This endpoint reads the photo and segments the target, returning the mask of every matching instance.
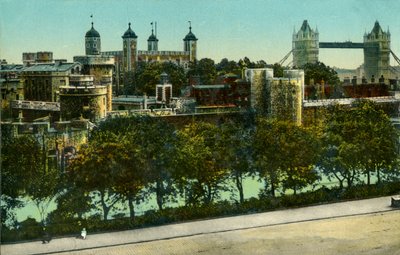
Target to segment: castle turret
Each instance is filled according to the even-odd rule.
[[[156,36],[155,34],[154,36],[154,31],[152,27],[152,32],[148,39],[148,51],[158,51],[158,41],[159,41]],[[152,22],[151,24],[153,24]]]
[[[384,32],[382,29],[378,21],[376,21],[372,30],[370,33],[364,35],[364,67],[365,77],[369,80],[373,77],[378,77],[389,78],[390,72],[389,73],[390,41],[390,31]]]
[[[122,37],[123,41],[123,68],[124,72],[130,71],[135,68],[138,59],[137,48],[137,37],[133,30],[131,28],[131,23],[128,23],[129,26],[127,30],[123,35]]]
[[[92,21],[92,26],[90,30],[86,33],[85,38],[85,54],[88,55],[99,55],[101,52],[101,45],[100,34],[95,30],[93,26],[93,22]]]
[[[302,25],[300,29],[297,33],[294,31],[292,40],[293,44],[293,66],[300,67],[308,63],[315,63],[318,61],[319,49],[319,34],[317,29],[313,30],[309,25],[307,20],[304,20]]]
[[[184,42],[184,50],[185,52],[189,52],[190,58],[189,56],[189,61],[194,62],[197,58],[197,40],[198,40],[191,30],[192,28],[190,23],[189,30],[189,32],[185,37],[183,40]]]

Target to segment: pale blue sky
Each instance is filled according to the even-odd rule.
[[[121,36],[127,28],[127,23],[132,21],[132,28],[138,36],[138,47],[142,50],[147,50],[147,40],[151,32],[150,21],[157,21],[158,27],[159,50],[183,50],[183,37],[188,33],[188,20],[192,21],[193,32],[198,38],[198,58],[208,57],[218,62],[225,57],[236,61],[246,56],[255,61],[262,59],[269,63],[279,62],[291,49],[293,28],[299,29],[304,19],[308,20],[312,28],[318,27],[321,42],[350,40],[354,42],[362,42],[365,31],[370,32],[377,19],[384,30],[390,29],[392,50],[400,56],[400,0],[332,0],[328,1],[314,0],[171,0],[137,0],[133,1],[97,0],[0,0],[0,58],[5,59],[10,63],[22,63],[22,52],[52,51],[55,58],[65,58],[72,62],[73,56],[84,54],[84,35],[90,28],[90,14],[94,15],[95,28],[100,33],[102,42],[102,51],[120,50],[122,46]],[[363,61],[363,50],[354,50],[320,49],[320,60],[328,65],[350,68],[357,68]]]

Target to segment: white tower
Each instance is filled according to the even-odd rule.
[[[131,28],[131,23],[128,23],[129,27],[122,37],[123,41],[123,68],[124,72],[130,71],[135,68],[138,59],[137,48],[137,37],[133,30]]]
[[[190,58],[189,56],[189,61],[194,62],[197,58],[197,40],[198,40],[191,30],[192,29],[190,20],[189,23],[189,32],[185,37],[183,40],[184,42],[184,50],[185,52],[189,52]]]
[[[90,30],[86,33],[85,38],[85,51],[86,55],[99,55],[101,52],[101,45],[100,34],[95,30],[93,26],[93,22],[92,21],[92,26]]]

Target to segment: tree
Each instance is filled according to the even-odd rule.
[[[354,115],[353,119],[354,119],[359,127],[358,129],[357,142],[361,147],[360,155],[365,174],[367,175],[367,183],[370,184],[370,173],[373,171],[377,173],[378,181],[380,183],[380,174],[381,170],[390,168],[395,164],[397,159],[398,137],[398,133],[397,131],[391,122],[388,115],[374,102],[369,100],[360,100],[355,102]]]
[[[375,170],[380,182],[380,172],[385,169],[391,169],[396,163],[397,156],[396,152],[398,135],[396,130],[391,123],[389,118],[373,101],[359,100],[351,107],[333,106],[327,119],[325,134],[325,153],[330,153],[326,161],[322,163],[323,168],[326,172],[334,175],[342,183],[341,176],[347,180],[348,188],[352,185],[357,175],[363,173],[367,174],[367,183],[370,184],[370,173]]]
[[[191,63],[190,65],[190,69],[187,74],[190,78],[190,76],[199,75],[201,80],[202,84],[214,84],[214,82],[217,76],[217,73],[214,61],[211,59],[207,58],[203,58],[203,59]]]
[[[352,186],[359,173],[359,147],[354,143],[353,139],[357,132],[356,123],[352,120],[350,108],[338,105],[334,105],[330,110],[331,114],[327,115],[323,139],[324,146],[322,150],[323,154],[320,166],[321,166],[324,172],[329,176],[334,176],[339,181],[340,187],[343,187],[343,181],[346,180],[348,188]]]
[[[154,191],[156,195],[157,204],[160,210],[162,210],[165,202],[174,191],[171,176],[172,161],[175,150],[176,141],[175,128],[170,124],[160,118],[156,118],[148,116],[134,116],[126,118],[114,118],[101,123],[99,127],[99,132],[104,131],[111,132],[119,136],[127,137],[131,146],[141,149],[134,151],[138,162],[131,162],[136,166],[141,168],[137,171],[143,172],[142,177],[144,182],[149,191]]]
[[[321,62],[316,62],[318,63],[308,63],[299,68],[305,69],[304,70],[305,74],[305,84],[310,84],[310,80],[313,79],[315,83],[317,83],[321,84],[323,79],[326,85],[327,84],[334,86],[338,85],[340,82],[336,71],[328,66]]]
[[[220,126],[222,137],[221,139],[223,148],[224,161],[230,173],[230,177],[233,181],[239,194],[239,202],[243,204],[244,200],[243,179],[246,177],[251,175],[253,166],[252,161],[252,149],[251,144],[253,133],[253,128],[251,116],[241,116],[235,121],[231,121],[224,123]]]
[[[186,204],[197,205],[202,202],[204,204],[210,204],[214,199],[219,197],[220,192],[223,191],[223,182],[227,179],[228,171],[223,160],[223,154],[221,150],[221,136],[218,128],[214,125],[208,123],[198,122],[194,122],[178,132],[178,149],[176,167],[174,174],[175,180],[177,184],[185,195],[186,200]]]
[[[116,203],[122,199],[121,186],[125,183],[117,183],[125,177],[126,168],[130,155],[130,151],[128,151],[128,145],[126,139],[107,131],[105,132],[98,132],[93,135],[88,145],[80,150],[76,158],[73,159],[69,168],[69,175],[73,183],[78,187],[88,192],[96,192],[100,198],[100,202],[103,212],[103,219],[107,220],[108,214],[110,210]]]
[[[174,63],[170,62],[150,62],[152,63],[139,62],[137,66],[134,71],[127,72],[124,74],[125,94],[137,94],[141,95],[145,94],[154,96],[155,94],[156,85],[160,83],[160,77],[163,72],[167,73],[169,78],[169,82],[173,85],[173,94],[177,96],[180,95],[180,91],[186,81],[185,73],[183,67]]]
[[[289,121],[269,120],[262,118],[257,121],[256,132],[254,138],[254,157],[261,177],[265,178],[266,186],[270,184],[270,193],[273,197],[277,188],[282,183],[284,188],[292,188],[295,194],[297,190],[315,182],[318,177],[314,169],[314,165],[317,161],[318,155],[318,140],[310,131],[303,127],[297,126],[293,123]]]
[[[272,66],[273,70],[274,77],[283,77],[284,75],[284,68],[278,63],[276,63]]]
[[[216,70],[220,76],[225,74],[232,73],[237,75],[240,76],[242,71],[241,70],[239,64],[234,61],[230,61],[226,58],[224,58],[217,64],[216,65]]]
[[[60,193],[59,184],[59,173],[58,169],[47,162],[46,148],[31,136],[17,137],[5,144],[2,150],[2,196],[7,196],[15,199],[21,196],[25,196],[31,199],[38,209],[41,219],[43,225],[47,217],[47,213],[48,207],[53,199]]]

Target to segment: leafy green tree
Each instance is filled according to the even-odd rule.
[[[134,71],[124,73],[125,94],[137,94],[141,95],[145,94],[153,96],[155,95],[156,84],[160,84],[160,76],[163,72],[167,73],[169,78],[169,82],[173,85],[173,94],[179,97],[181,88],[182,88],[186,81],[185,73],[183,67],[174,63],[170,62],[152,62],[150,63],[140,62]]]
[[[317,161],[318,157],[318,139],[309,131],[303,127],[297,126],[293,123],[289,121],[285,121],[269,120],[262,118],[258,120],[256,132],[254,138],[254,151],[255,160],[261,177],[265,178],[266,184],[270,184],[270,194],[275,197],[275,191],[282,183],[284,188],[292,188],[295,194],[297,190],[315,182],[319,178],[314,170],[314,165]]]
[[[391,168],[395,164],[397,159],[398,137],[398,133],[397,131],[391,122],[389,117],[375,102],[368,100],[361,100],[356,102],[353,119],[355,119],[359,127],[359,132],[357,138],[357,140],[361,147],[361,159],[363,163],[364,172],[367,176],[367,183],[370,184],[370,173],[373,171],[377,173],[378,183],[380,180],[380,174],[383,169]]]
[[[333,106],[331,112],[327,119],[325,134],[326,145],[325,152],[331,153],[322,166],[327,172],[335,175],[339,173],[347,180],[348,188],[352,185],[357,175],[364,173],[367,175],[367,183],[370,184],[370,172],[376,171],[379,183],[380,179],[380,172],[387,169],[391,169],[396,165],[398,136],[397,131],[391,123],[389,118],[373,101],[359,100],[351,107]],[[341,183],[340,177],[336,176]]]
[[[230,172],[230,177],[233,181],[239,194],[239,202],[243,204],[244,200],[243,179],[252,175],[253,164],[252,163],[252,149],[251,144],[253,132],[253,126],[245,126],[249,123],[240,122],[245,121],[245,117],[238,120],[240,121],[231,122],[227,122],[221,125],[220,127],[222,138],[222,150],[224,157],[223,161]]]
[[[223,75],[225,74],[232,73],[237,75],[240,76],[242,71],[238,63],[232,60],[228,60],[227,58],[223,58],[217,65],[216,63],[216,70],[219,75]]]
[[[220,192],[224,190],[224,182],[228,175],[228,170],[223,161],[223,154],[221,150],[221,136],[218,128],[214,125],[207,123],[199,122],[195,122],[188,125],[178,132],[178,148],[176,168],[174,174],[175,180],[181,191],[185,194],[186,204],[195,205],[202,203],[207,204],[211,203],[214,199],[219,197]]]
[[[171,175],[171,168],[173,168],[173,156],[175,152],[176,139],[175,130],[173,126],[162,119],[148,116],[133,116],[126,118],[114,118],[101,123],[98,131],[108,131],[120,136],[126,136],[129,141],[130,145],[139,148],[135,153],[138,160],[134,165],[140,167],[140,170],[143,174],[143,180],[145,183],[148,191],[156,193],[156,198],[159,209],[163,209],[165,201],[171,198],[171,195],[174,191]]]
[[[127,150],[123,139],[109,132],[99,132],[94,135],[88,145],[80,150],[76,158],[73,159],[68,169],[71,180],[76,186],[87,192],[93,192],[99,196],[100,200],[99,201],[103,211],[103,219],[107,220],[108,214],[110,210],[116,203],[122,199],[121,195],[118,191],[116,182],[119,177],[117,175],[125,164],[125,159],[129,157],[129,153]]]
[[[313,79],[315,83],[317,83],[321,84],[323,79],[326,85],[327,84],[331,85],[332,86],[338,85],[340,82],[336,71],[330,67],[321,62],[316,62],[318,63],[308,63],[299,68],[305,69],[304,70],[305,74],[305,84],[310,84],[310,79]]]
[[[191,63],[190,65],[190,69],[187,74],[190,78],[190,76],[199,75],[201,80],[202,84],[214,84],[215,80],[217,76],[217,72],[216,68],[215,63],[212,59],[207,58],[203,58],[203,59]]]
[[[273,69],[274,77],[283,77],[284,75],[284,69],[279,63],[275,63],[272,67]]]
[[[324,142],[324,146],[322,150],[323,154],[321,164],[323,171],[329,176],[334,176],[339,181],[340,187],[343,187],[343,182],[345,179],[347,183],[347,187],[351,187],[360,174],[360,163],[359,158],[360,154],[359,147],[354,143],[353,139],[357,132],[356,124],[351,117],[351,110],[346,107],[336,105],[331,108],[331,113],[327,116],[323,140]]]
[[[21,136],[13,139],[2,148],[2,196],[7,196],[15,199],[21,196],[29,197],[37,207],[41,218],[41,222],[44,223],[47,217],[48,207],[53,199],[60,193],[59,184],[59,180],[60,174],[58,170],[47,162],[47,157],[45,148],[36,140],[31,136]]]

